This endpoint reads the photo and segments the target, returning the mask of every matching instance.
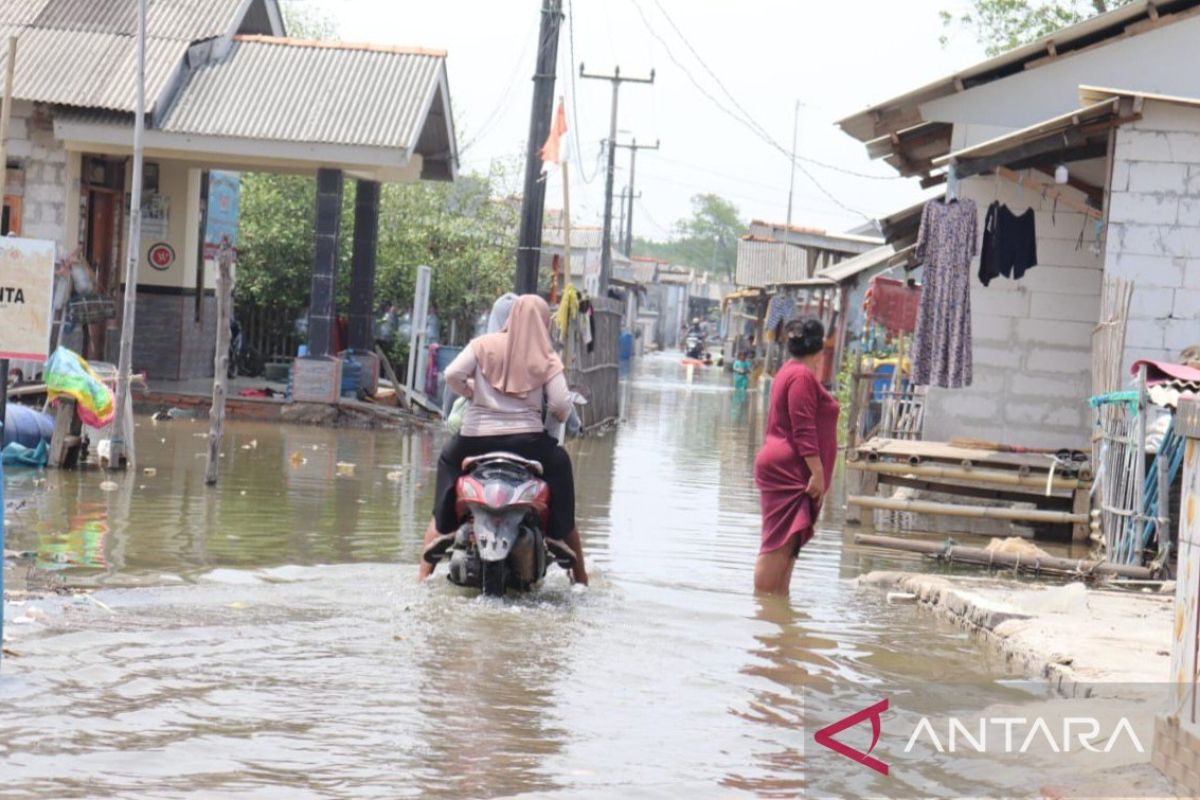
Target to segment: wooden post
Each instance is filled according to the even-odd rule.
[[[230,335],[230,322],[232,299],[232,276],[231,272],[232,250],[228,237],[223,237],[219,250],[216,294],[217,308],[217,337],[214,361],[214,379],[208,441],[208,455],[206,475],[206,484],[212,486],[218,481],[220,449],[223,433],[228,376]]]
[[[73,468],[77,464],[82,424],[78,418],[76,400],[63,398],[58,401],[48,460],[48,466],[52,468],[66,469]]]
[[[564,248],[563,259],[564,282],[570,282],[572,274],[571,269],[571,223],[569,173],[569,163],[565,160],[561,162],[563,193],[563,214],[562,223]]]

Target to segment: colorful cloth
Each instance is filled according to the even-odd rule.
[[[49,398],[53,401],[61,396],[66,396],[76,401],[78,415],[85,424],[94,428],[101,428],[110,424],[114,416],[114,401],[112,393],[83,358],[69,349],[59,346],[50,357],[45,366],[44,376]]]
[[[807,367],[790,359],[777,373],[772,384],[768,419],[764,445],[755,460],[755,482],[761,493],[762,525],[761,553],[771,552],[790,545],[798,550],[813,536],[815,524],[820,512],[820,503],[814,503],[806,491],[811,475],[805,457],[819,456],[824,472],[826,487],[831,486],[838,451],[837,434],[840,405],[820,383],[815,374]]]
[[[919,314],[913,344],[913,383],[917,385],[935,385],[946,388],[959,388],[972,384],[972,351],[969,266],[977,251],[977,212],[975,202],[969,199],[952,199],[948,202],[933,200],[925,204],[916,247],[916,258],[924,264],[924,275]]]

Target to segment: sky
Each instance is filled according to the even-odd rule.
[[[669,239],[675,222],[690,215],[691,196],[712,191],[735,203],[742,218],[783,221],[787,215],[793,121],[799,104],[793,224],[843,231],[916,202],[923,196],[915,180],[900,180],[886,163],[870,161],[863,146],[833,125],[837,119],[982,60],[983,52],[970,33],[956,30],[944,48],[939,10],[960,8],[963,0],[863,0],[853,4],[787,0],[563,0],[568,13],[559,42],[556,94],[566,98],[568,124],[579,134],[578,161],[570,175],[572,218],[581,224],[601,224],[604,204],[604,168],[600,144],[608,135],[612,83],[578,78],[579,62],[590,72],[610,73],[618,64],[623,75],[645,77],[655,70],[653,85],[622,83],[619,99],[618,141],[662,144],[658,151],[640,150],[636,166],[635,236]],[[311,6],[333,18],[344,41],[417,46],[446,50],[451,101],[457,126],[462,171],[487,172],[495,160],[509,164],[516,190],[528,131],[541,0],[283,0],[294,5]],[[561,179],[555,171],[548,176],[546,208],[562,208]],[[617,150],[616,192],[629,184],[629,150]]]

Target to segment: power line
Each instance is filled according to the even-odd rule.
[[[755,126],[762,136],[771,141],[772,146],[791,158],[791,152],[775,141],[764,127],[753,119],[753,115],[740,104],[736,97],[724,84],[693,46],[663,6],[660,0],[654,0],[656,6],[683,43],[705,71],[749,122]],[[876,175],[855,171],[810,157],[797,154],[796,160],[805,162],[851,176],[872,180],[904,180],[903,176],[889,175]]]
[[[537,26],[536,19],[523,37],[526,44],[517,59],[513,69],[508,79],[504,90],[495,106],[485,118],[471,140],[458,149],[460,156],[485,136],[497,119],[501,110],[509,107],[508,100],[518,82],[517,78],[533,40],[533,33]]]
[[[589,184],[598,176],[600,155],[598,155],[592,174],[588,176],[584,167],[580,131],[581,121],[578,113],[575,65],[576,61],[574,32],[574,13],[572,0],[567,0],[568,14],[569,48],[571,63],[568,72],[571,78],[572,130],[576,146],[573,154],[580,174],[580,178],[585,185]]]

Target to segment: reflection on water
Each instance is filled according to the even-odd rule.
[[[626,381],[620,431],[570,444],[579,484],[578,511],[595,582],[589,591],[573,590],[559,572],[536,594],[499,603],[474,598],[439,578],[419,587],[411,581],[432,499],[438,432],[380,433],[229,423],[219,489],[203,486],[205,426],[194,422],[138,423],[140,472],[117,478],[117,490],[104,493],[98,474],[10,474],[10,548],[33,553],[33,578],[97,587],[105,608],[77,600],[44,601],[20,608],[30,624],[10,626],[19,657],[6,660],[0,684],[0,780],[13,797],[156,796],[419,797],[580,796],[796,796],[805,785],[802,691],[834,696],[847,683],[894,685],[932,676],[987,681],[1003,675],[962,632],[857,591],[849,580],[863,570],[922,563],[858,550],[836,529],[822,531],[800,559],[791,602],[756,600],[749,591],[760,522],[751,471],[765,414],[761,394],[734,394],[728,373],[700,369],[689,385],[675,355],[647,357]]]

